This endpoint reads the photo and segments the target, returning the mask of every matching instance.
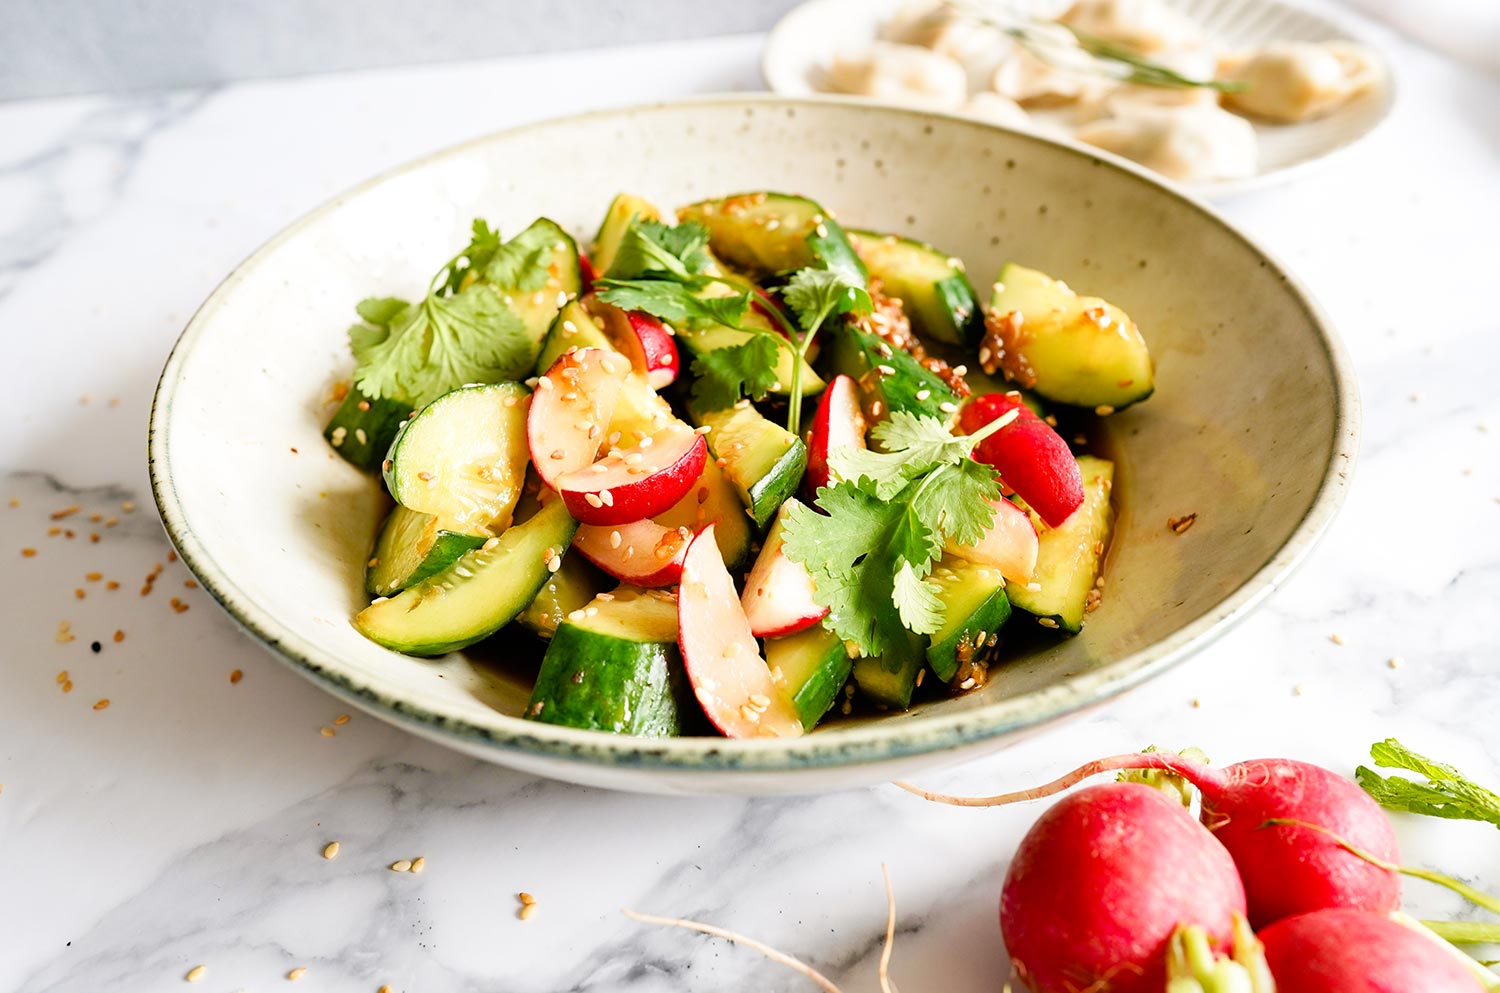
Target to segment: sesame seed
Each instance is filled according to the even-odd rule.
[[[320,729],[320,734],[325,737],[330,738],[334,737],[336,733],[332,727],[325,726]]]
[[[21,549],[21,555],[28,558],[37,556],[37,549],[28,547]]]
[[[537,906],[533,903],[531,904],[523,904],[519,909],[517,915],[519,919],[523,921],[528,920],[532,917]]]
[[[50,518],[55,521],[66,518],[79,512],[81,508],[76,504],[71,506],[51,513]]]
[[[413,860],[412,860],[410,872],[415,873],[421,873],[425,867],[425,856],[420,856]]]
[[[953,402],[944,401],[939,404],[939,410],[944,413],[954,413],[958,408]]]
[[[108,580],[105,584],[105,588],[111,591],[118,590],[120,586],[119,582],[115,580]]]
[[[1345,644],[1345,638],[1339,632],[1334,632],[1328,637],[1333,644],[1341,646]]]
[[[93,706],[92,710],[99,711],[108,708],[110,701],[108,698],[100,698]]]
[[[1039,625],[1056,630],[1059,626],[1058,622],[1054,619],[1050,617],[1039,617],[1037,620]]]
[[[393,993],[392,988],[388,984],[384,984],[378,988],[377,993]]]
[[[199,982],[206,974],[206,965],[199,964],[189,970],[184,977],[187,982]]]
[[[612,549],[618,548],[622,542],[622,534],[617,530],[611,530],[609,537],[609,544]]]
[[[554,554],[547,564],[547,568],[549,572],[554,573],[558,571],[561,565],[562,560],[560,556]]]
[[[331,860],[337,857],[340,849],[340,843],[337,841],[332,841],[325,846],[322,852],[322,856],[327,860]]]
[[[926,401],[931,395],[931,390],[925,388],[920,390],[915,394],[915,398],[919,401]]]
[[[76,639],[71,630],[70,622],[66,620],[60,620],[56,635],[56,641],[59,643],[68,643]]]
[[[765,694],[751,694],[748,698],[749,702],[758,709],[763,710],[768,709],[772,701]]]
[[[356,428],[355,432],[355,437],[357,442],[362,445],[368,444],[368,437],[366,431],[362,428]]]
[[[603,505],[613,507],[614,503],[613,495],[610,490],[604,490],[599,492],[599,497],[603,504]]]
[[[481,551],[492,551],[499,543],[499,538],[491,535],[481,546]]]
[[[233,669],[229,676],[229,680],[231,684],[237,684],[243,677],[243,672],[239,669]]]
[[[350,722],[350,715],[346,714],[341,714],[332,722],[336,726],[344,726]]]
[[[390,870],[398,873],[410,871],[412,864],[411,860],[401,859],[394,862],[389,866]]]
[[[736,641],[731,641],[725,645],[722,653],[724,658],[734,658],[740,654],[743,649],[742,643]]]
[[[306,967],[297,967],[290,970],[286,976],[287,980],[292,981],[300,980],[308,971]]]
[[[550,377],[544,376],[537,380],[537,387],[543,390],[551,390],[555,388],[555,385]]]
[[[760,718],[760,713],[756,710],[748,703],[742,705],[739,709],[741,716],[747,721],[754,723],[758,723]]]
[[[1401,668],[1404,664],[1404,658],[1398,655],[1390,657],[1387,662],[1388,667],[1393,670]]]
[[[597,509],[603,506],[603,501],[599,495],[592,493],[586,492],[583,494],[585,502],[590,506]]]
[[[1304,695],[1305,689],[1304,684],[1298,683],[1293,688],[1293,694],[1300,697],[1300,696]]]

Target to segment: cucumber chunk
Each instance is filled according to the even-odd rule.
[[[384,476],[391,494],[402,506],[437,516],[440,527],[466,534],[496,534],[508,527],[520,493],[529,458],[526,435],[526,419],[530,390],[518,383],[509,382],[459,388],[435,400],[404,425],[392,446]]]
[[[397,505],[387,518],[376,544],[366,574],[366,590],[373,597],[389,596],[445,569],[466,552],[483,544],[487,536],[465,534],[443,529],[437,516]]]
[[[695,416],[696,422],[711,429],[707,437],[709,447],[716,459],[723,459],[725,476],[735,488],[758,530],[768,527],[781,504],[796,492],[806,467],[807,448],[804,442],[762,415],[745,400],[727,409]]]
[[[544,375],[560,357],[572,348],[599,348],[611,351],[616,350],[597,320],[578,301],[574,300],[565,304],[554,319],[545,337],[535,365],[535,375]]]
[[[762,275],[810,267],[840,269],[858,275],[862,283],[866,271],[842,227],[818,203],[808,198],[772,192],[755,192],[697,203],[678,209],[679,222],[696,221],[708,228],[712,253],[734,266]]]
[[[989,313],[1001,323],[1002,353],[999,360],[1008,378],[1052,401],[1087,407],[1119,409],[1147,398],[1154,390],[1152,363],[1147,346],[1135,323],[1121,309],[1098,297],[1079,296],[1068,285],[1032,269],[1008,263],[1002,268],[993,289]]]
[[[567,616],[558,627],[544,656],[525,717],[539,722],[646,737],[671,737],[681,733],[685,715],[695,706],[688,688],[677,644],[677,611],[675,601],[660,593],[623,586],[604,598],[597,598],[582,609],[584,616]]]
[[[861,694],[879,706],[889,709],[904,710],[908,708],[925,660],[925,637],[908,632],[905,643],[890,646],[882,656],[859,658],[853,662],[852,676]]]
[[[615,585],[614,581],[580,555],[564,555],[560,569],[548,578],[531,603],[517,616],[516,621],[544,640],[551,639],[559,626],[568,614],[586,606],[600,593]]]
[[[702,359],[708,354],[719,349],[735,347],[752,339],[757,332],[741,330],[719,325],[713,325],[700,329],[684,328],[676,331],[677,340],[696,358]],[[784,396],[790,392],[793,369],[798,357],[791,343],[783,336],[773,331],[762,332],[778,344],[778,356],[776,370],[777,381],[771,390],[772,394]],[[822,379],[804,360],[802,371],[801,387],[803,398],[816,395],[826,387]]]
[[[898,411],[905,411],[916,416],[932,417],[948,423],[956,420],[960,399],[943,379],[923,366],[906,351],[892,347],[876,335],[849,324],[835,328],[831,341],[831,365],[834,373],[848,375],[859,383],[867,423],[872,425]]]
[[[536,596],[550,574],[548,563],[559,559],[567,549],[578,526],[560,500],[551,501],[528,520],[507,530],[491,545],[468,552],[446,569],[412,586],[392,598],[376,601],[356,615],[353,624],[362,634],[384,647],[414,655],[431,656],[459,649],[483,639],[511,622]]]
[[[871,277],[880,279],[884,293],[900,299],[913,327],[919,334],[938,341],[962,345],[976,345],[984,333],[984,316],[975,292],[966,275],[961,261],[917,240],[867,231],[852,230],[848,233]]]
[[[324,430],[324,436],[335,450],[347,461],[361,469],[370,470],[380,466],[402,425],[413,411],[406,403],[387,398],[369,399],[352,386]]]
[[[503,246],[486,268],[482,277],[491,284],[522,321],[532,343],[531,356],[539,352],[549,329],[564,301],[580,293],[581,279],[577,248],[574,241],[559,225],[547,218],[540,218]]]
[[[612,263],[631,221],[637,218],[644,220],[661,220],[661,213],[655,206],[641,198],[628,193],[620,193],[611,202],[595,238],[591,259],[595,271],[601,276],[606,274]]]
[[[928,579],[938,587],[938,595],[944,605],[944,619],[940,628],[932,634],[926,652],[927,663],[939,679],[948,683],[955,677],[962,663],[969,660],[1005,624],[1011,613],[1005,582],[998,569],[944,554]]]
[[[1038,523],[1039,553],[1033,582],[1030,586],[1011,584],[1007,591],[1012,605],[1036,616],[1043,625],[1076,634],[1081,630],[1090,594],[1100,573],[1115,516],[1110,501],[1114,465],[1107,460],[1086,455],[1078,458],[1084,486],[1084,502],[1060,527],[1051,530]]]
[[[853,663],[840,639],[819,624],[788,636],[765,640],[766,661],[771,670],[772,680],[790,700],[805,730],[810,731],[832,707],[850,674]]]

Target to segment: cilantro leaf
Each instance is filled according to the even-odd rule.
[[[940,466],[930,472],[920,493],[912,499],[914,512],[922,519],[932,522],[934,528],[957,544],[969,545],[978,543],[994,523],[996,511],[990,502],[1001,499],[1001,492],[992,468],[969,458],[963,458],[957,462]]]
[[[388,328],[402,311],[409,307],[410,303],[402,299],[393,297],[367,298],[356,304],[356,312],[367,324]]]
[[[1425,784],[1397,776],[1383,776],[1364,766],[1356,768],[1356,782],[1383,807],[1444,818],[1483,821],[1500,827],[1500,795],[1469,780],[1454,767],[1431,760],[1407,748],[1392,737],[1371,746],[1371,756],[1377,766],[1410,771],[1426,779]]]
[[[377,327],[357,334],[351,328],[351,342],[358,365],[353,378],[357,389],[372,400],[387,397],[418,408],[463,384],[523,378],[530,370],[532,345],[522,321],[507,307],[493,288],[481,281],[448,298],[430,294],[421,304],[407,308],[382,334]]]
[[[934,586],[919,576],[910,561],[903,561],[893,577],[893,588],[892,599],[905,627],[915,633],[928,634],[935,632],[943,624],[944,606]]]
[[[714,324],[738,328],[749,305],[748,293],[722,296],[703,296],[702,291],[686,284],[663,279],[622,279],[608,278],[595,281],[601,299],[622,309],[644,311],[679,326],[699,327]]]
[[[623,236],[619,247],[606,275],[616,279],[633,279],[651,275],[664,275],[687,281],[708,269],[710,261],[706,249],[709,238],[708,229],[698,222],[686,222],[672,227],[661,222],[637,217],[630,222]]]
[[[868,292],[856,275],[841,269],[805,268],[795,272],[782,292],[782,298],[798,318],[799,323],[805,332],[813,333],[828,317],[851,311],[868,312],[872,305]]]
[[[471,272],[483,272],[502,244],[499,230],[491,228],[485,220],[476,217],[471,224],[471,239],[469,245],[445,266],[442,289],[450,294],[458,291],[465,277]]]
[[[850,446],[830,452],[830,465],[842,479],[870,479],[882,499],[889,499],[910,480],[946,464],[962,465],[979,441],[990,432],[989,426],[970,436],[953,435],[941,421],[930,417],[920,417],[905,411],[894,411],[890,417],[873,428],[870,436],[886,450],[881,453]],[[998,488],[990,488],[985,491],[999,497]],[[964,473],[974,472],[965,466]],[[980,467],[978,473],[988,472]]]
[[[763,399],[778,382],[776,370],[779,346],[770,334],[755,333],[742,344],[706,351],[692,362],[693,377],[692,396],[703,410],[721,410],[731,406],[745,396],[755,400]]]
[[[495,247],[482,268],[483,278],[503,290],[518,292],[532,292],[540,289],[547,283],[550,258],[555,249],[555,230],[549,224],[533,224],[508,242]]]

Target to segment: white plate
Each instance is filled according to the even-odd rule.
[[[1325,15],[1275,0],[1166,0],[1167,4],[1189,16],[1218,47],[1229,50],[1249,49],[1276,40],[1319,42],[1337,40],[1358,41],[1375,51],[1382,70],[1378,83],[1334,113],[1307,123],[1283,125],[1254,122],[1259,151],[1258,173],[1242,179],[1176,184],[1201,197],[1224,198],[1281,182],[1368,135],[1387,116],[1393,104],[1395,91],[1389,64],[1367,39]],[[762,73],[771,91],[795,97],[822,92],[818,84],[834,52],[862,50],[876,38],[880,27],[905,0],[809,0],[787,13],[770,32],[762,56]],[[1054,128],[1041,128],[1050,137],[1062,137]]]

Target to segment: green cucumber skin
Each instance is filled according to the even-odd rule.
[[[934,292],[949,318],[952,337],[945,338],[935,332],[933,336],[951,343],[976,347],[985,334],[984,312],[979,303],[976,292],[965,276],[956,275],[934,284]]]
[[[869,402],[865,404],[866,412],[874,422],[886,418],[896,411],[905,411],[913,415],[934,418],[946,423],[956,420],[959,398],[944,381],[903,350],[891,348],[876,336],[850,325],[838,327],[832,341],[832,365],[835,372],[851,376],[858,382],[863,394],[875,397],[881,404],[880,413],[872,415]],[[878,371],[881,365],[894,369],[894,374],[883,375]],[[942,410],[942,404],[948,404],[951,410]],[[921,399],[917,396],[925,390],[927,395]]]
[[[927,662],[934,674],[945,683],[951,681],[957,673],[959,666],[959,649],[966,642],[972,647],[979,634],[992,635],[1003,627],[1012,614],[1010,600],[1003,587],[998,587],[963,623],[940,640],[934,640],[929,646],[926,653]]]
[[[569,612],[584,607],[594,599],[598,593],[607,591],[614,582],[582,556],[565,554],[560,569],[546,580],[535,598],[517,617],[516,621],[543,640],[550,640]]]
[[[391,542],[402,539],[410,540],[413,535],[396,533],[403,523],[400,519],[403,515],[418,513],[399,506],[391,512],[383,526],[372,554],[373,565],[366,568],[366,591],[371,597],[390,596],[445,569],[467,552],[482,545],[488,536],[468,535],[448,530],[437,530],[432,545],[419,563],[406,575],[398,575],[393,570],[402,560],[398,549],[391,547]],[[427,521],[433,520],[430,515],[418,514]]]
[[[853,662],[852,676],[860,692],[875,703],[888,709],[905,710],[909,708],[919,674],[922,670],[925,660],[924,645],[925,637],[909,633],[906,644],[893,645],[880,657],[861,657]]]
[[[953,264],[951,257],[928,244],[915,239],[865,230],[850,230],[850,235],[859,249],[870,274],[880,280],[885,294],[900,298],[915,330],[924,337],[954,345],[976,346],[984,334],[984,314],[975,291],[961,267]]]
[[[803,631],[782,637],[767,639],[765,643],[766,660],[774,675],[779,668],[787,682],[780,684],[791,700],[804,729],[810,732],[832,708],[849,677],[853,663],[840,639],[819,624]]]
[[[558,359],[571,348],[598,348],[613,352],[617,350],[591,315],[576,301],[569,301],[556,315],[545,337],[534,368],[536,375],[544,375]],[[565,321],[571,321],[574,327],[571,331],[563,325]]]
[[[535,598],[550,574],[543,551],[552,548],[559,556],[567,551],[578,526],[560,500],[548,504],[530,519],[507,530],[488,551],[483,547],[470,551],[446,569],[387,600],[370,605],[354,617],[354,627],[371,640],[389,649],[419,656],[434,656],[469,646],[508,625]],[[452,600],[461,599],[458,613],[468,617],[453,617]]]
[[[770,471],[748,488],[749,514],[759,532],[764,533],[769,527],[783,503],[796,494],[806,469],[808,449],[802,439],[796,439]]]
[[[674,737],[682,733],[686,711],[694,705],[675,643],[639,642],[600,636],[566,621],[558,627],[544,656],[525,717],[538,722],[645,737]]]
[[[1084,484],[1085,504],[1060,527],[1040,533],[1038,562],[1034,579],[1042,588],[1035,591],[1017,583],[1010,587],[1010,599],[1013,606],[1037,617],[1051,619],[1062,633],[1072,635],[1081,632],[1086,612],[1088,594],[1101,570],[1113,531],[1114,513],[1106,483],[1113,481],[1113,463],[1087,455],[1078,458]],[[1097,542],[1103,544],[1103,553],[1092,552]]]
[[[866,269],[841,225],[817,202],[801,196],[765,191],[739,194],[689,205],[678,210],[680,220],[702,222],[710,231],[710,247],[713,253],[736,267],[767,275],[808,267],[839,269],[857,276],[861,285],[866,284]],[[776,235],[762,225],[753,225],[753,219],[777,219]]]
[[[759,475],[746,481],[751,471],[746,466],[747,456],[744,450],[734,451],[721,450],[724,437],[733,433],[721,430],[723,418],[748,416],[735,411],[700,412],[688,404],[688,413],[696,426],[708,425],[714,429],[707,436],[709,448],[715,458],[724,458],[727,464],[724,471],[738,493],[758,532],[763,534],[770,525],[782,503],[796,493],[806,469],[808,450],[805,441],[789,434],[781,426],[767,420],[753,408],[748,408],[748,412],[765,424],[756,431],[758,436],[764,431],[777,433],[786,444],[780,443],[775,459],[759,470]]]
[[[359,469],[370,471],[380,467],[402,426],[413,411],[412,406],[387,398],[369,399],[352,386],[323,432],[325,438],[340,456]],[[368,404],[366,409],[360,409],[360,403]]]
[[[820,269],[838,270],[857,275],[860,285],[867,285],[868,273],[865,265],[858,255],[841,225],[826,214],[824,224],[827,235],[820,235],[815,231],[806,238],[810,251]]]

